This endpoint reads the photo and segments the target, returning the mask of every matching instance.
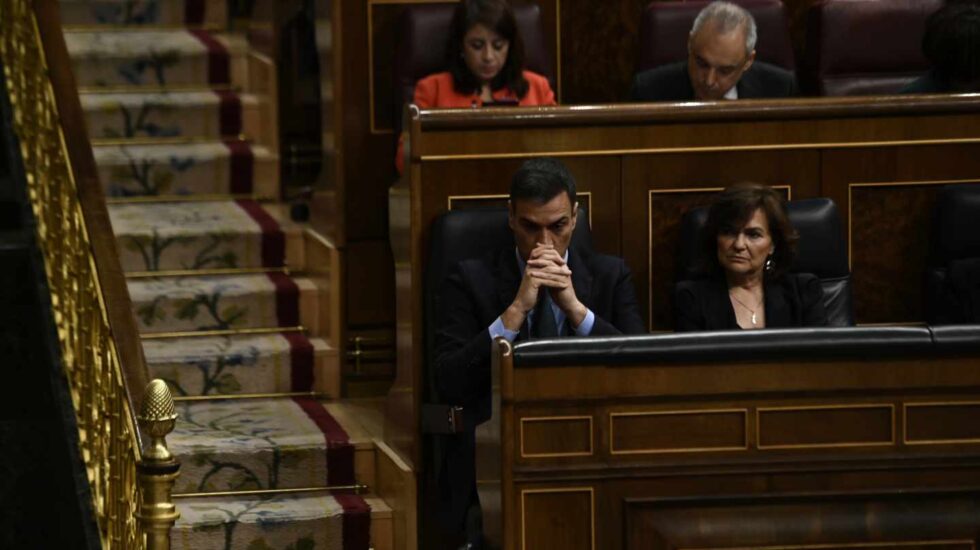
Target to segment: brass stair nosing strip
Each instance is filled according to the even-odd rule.
[[[184,277],[203,276],[226,275],[261,274],[266,273],[283,273],[287,275],[294,275],[298,273],[291,272],[288,267],[257,267],[255,268],[220,268],[193,270],[195,269],[175,270],[145,271],[125,273],[125,278],[130,279],[157,278],[164,277]]]
[[[79,94],[141,93],[142,94],[149,94],[156,93],[160,94],[171,93],[217,91],[229,91],[237,93],[242,93],[243,89],[241,86],[226,84],[202,84],[198,85],[188,84],[168,86],[163,86],[156,84],[134,84],[129,85],[85,86],[78,87]]]
[[[221,201],[252,200],[260,202],[278,202],[276,197],[256,195],[257,194],[201,194],[199,195],[152,195],[125,197],[106,197],[106,204],[164,203],[181,202],[212,202]]]
[[[273,327],[259,328],[237,329],[224,329],[200,331],[180,331],[140,334],[141,340],[169,339],[218,336],[252,335],[261,334],[274,334],[286,332],[304,332],[307,330],[302,326],[296,326],[292,327]]]
[[[104,147],[113,146],[143,146],[166,145],[192,145],[204,143],[225,143],[231,141],[250,143],[253,141],[243,134],[232,136],[203,137],[188,137],[184,136],[170,137],[143,137],[121,138],[90,138],[90,143],[93,147],[100,146]]]
[[[238,400],[265,399],[281,398],[304,397],[308,397],[316,399],[330,399],[332,395],[322,392],[309,391],[307,392],[290,392],[268,393],[237,394],[217,395],[177,396],[173,397],[174,402],[204,402],[215,401]]]
[[[102,24],[95,23],[91,24],[67,24],[62,26],[63,32],[85,33],[115,31],[127,32],[150,31],[203,31],[215,33],[221,33],[224,29],[219,25],[199,25],[173,24],[126,24],[104,23]]]
[[[259,496],[283,494],[294,494],[322,492],[355,491],[358,495],[370,492],[370,487],[365,484],[358,483],[351,485],[341,485],[314,487],[274,489],[234,491],[222,491],[190,493],[175,493],[171,495],[174,499],[193,498],[209,498],[231,496]]]

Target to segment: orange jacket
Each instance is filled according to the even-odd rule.
[[[454,89],[452,76],[448,71],[430,75],[417,82],[414,92],[413,102],[422,109],[433,108],[456,108],[481,107],[483,103],[479,93],[461,94]],[[519,106],[556,105],[555,97],[546,78],[536,73],[526,70],[522,72],[529,85],[527,93],[519,101]],[[516,100],[516,96],[508,87],[493,91],[492,96],[496,101],[507,99]],[[396,166],[400,174],[403,170],[403,141],[400,135],[398,150],[396,157]]]

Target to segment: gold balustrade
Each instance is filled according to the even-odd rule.
[[[134,336],[135,330],[113,330],[98,264],[118,262],[117,258],[96,257],[87,212],[83,205],[59,111],[59,106],[38,21],[40,10],[57,13],[52,1],[0,0],[0,53],[31,202],[36,222],[36,232],[43,255],[53,314],[60,345],[61,357],[76,415],[80,452],[85,463],[103,548],[168,548],[169,530],[177,516],[170,501],[170,491],[178,466],[169,454],[144,452],[132,405],[142,399],[146,368],[141,355],[137,352],[136,376],[127,377],[121,364],[118,346],[127,346],[126,353],[132,355],[131,343],[114,340],[114,331]],[[153,407],[145,408],[139,419],[152,435],[153,449],[160,450],[160,438],[173,428],[173,404],[168,390],[162,382],[145,390],[155,398]],[[94,217],[105,218],[104,204]],[[100,231],[109,232],[108,224],[101,220]],[[64,51],[63,39],[57,29],[59,46]],[[67,53],[58,62],[67,63]],[[112,238],[110,232],[98,238]]]

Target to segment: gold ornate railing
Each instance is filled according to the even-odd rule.
[[[173,402],[163,382],[150,385],[140,420],[153,440],[144,455],[133,404],[143,401],[146,370],[135,331],[104,205],[96,177],[60,28],[55,0],[0,0],[0,57],[3,67],[38,237],[43,256],[63,365],[77,418],[79,446],[86,468],[103,548],[167,548],[170,528],[177,517],[169,493],[178,468],[161,438],[174,426]],[[73,156],[88,161],[81,174],[72,168]],[[71,119],[74,143],[66,142],[65,119]],[[121,297],[123,304],[106,302],[106,293]],[[119,346],[124,348],[128,364],[121,363]],[[59,57],[52,66],[48,62],[52,51]]]

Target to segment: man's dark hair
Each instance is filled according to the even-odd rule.
[[[923,53],[929,60],[937,76],[947,82],[953,90],[968,91],[980,82],[980,2],[972,1],[951,1],[928,18],[922,44]]]
[[[524,46],[513,11],[506,0],[461,0],[454,11],[447,49],[449,71],[452,75],[455,90],[460,93],[480,93],[480,84],[467,66],[462,56],[465,35],[473,26],[480,24],[493,31],[509,42],[508,55],[503,67],[490,84],[493,91],[508,87],[518,98],[522,98],[528,93],[529,85],[523,74],[525,58]]]
[[[566,192],[572,205],[576,203],[576,191],[574,179],[564,164],[556,159],[547,157],[528,160],[522,164],[512,178],[510,190],[510,199],[512,203],[518,200],[531,200],[537,203],[546,203],[562,192]]]

